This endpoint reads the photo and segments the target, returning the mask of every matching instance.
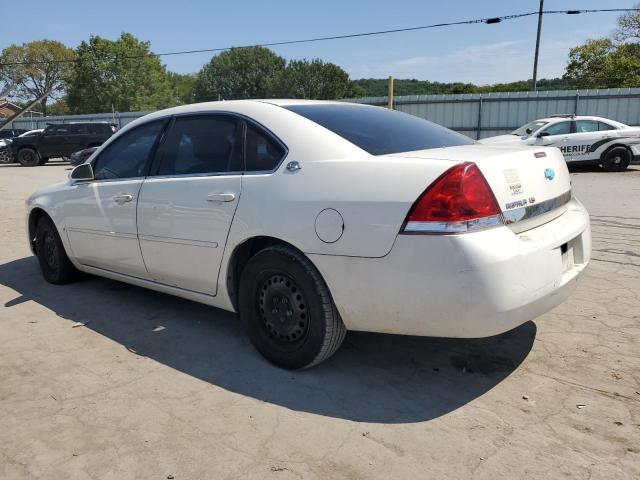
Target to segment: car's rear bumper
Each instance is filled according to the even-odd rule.
[[[484,337],[507,331],[548,311],[560,303],[569,295],[590,258],[591,242],[588,214],[580,202],[574,199],[568,205],[567,211],[559,217],[536,228],[517,234],[505,226],[470,234],[454,235],[399,235],[390,254],[381,258],[368,258],[309,255],[327,281],[337,307],[348,329],[415,335],[458,337]]]

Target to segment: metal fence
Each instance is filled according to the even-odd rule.
[[[594,115],[609,118],[630,125],[640,125],[640,87],[627,89],[571,90],[526,92],[508,92],[480,94],[399,96],[394,98],[394,108],[432,121],[477,139],[507,133],[533,120],[555,114],[563,114]],[[381,106],[387,104],[387,97],[367,97],[349,101]]]
[[[15,120],[4,128],[25,129],[30,130],[44,128],[50,124],[61,124],[75,122],[106,122],[116,124],[119,128],[130,122],[150,112],[142,111],[144,112],[102,113],[79,115],[54,116],[27,118],[22,118]]]
[[[581,115],[595,115],[613,119],[629,125],[640,125],[640,88],[627,89],[575,90],[524,92],[512,92],[481,94],[400,96],[394,98],[394,108],[432,121],[465,134],[473,138],[480,138],[507,133],[532,120],[554,114],[573,113]],[[102,121],[113,122],[120,127],[149,112],[127,112],[69,116],[45,117],[30,119],[20,119],[12,122],[14,128],[23,128],[28,129],[41,128],[51,123],[63,123],[83,121]],[[387,104],[387,97],[367,97],[348,101],[381,106]]]

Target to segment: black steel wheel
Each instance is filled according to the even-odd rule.
[[[615,147],[605,153],[602,160],[602,168],[607,171],[618,172],[626,170],[631,162],[632,156],[630,151],[623,147]]]
[[[305,341],[308,331],[308,321],[306,301],[300,288],[294,280],[287,275],[275,274],[263,280],[257,292],[256,300],[262,322],[271,338],[285,348],[293,347]]]
[[[18,152],[17,157],[18,162],[23,166],[29,167],[33,167],[39,165],[40,158],[38,154],[34,149],[28,148],[23,148]]]
[[[278,245],[261,250],[249,260],[241,275],[239,298],[240,315],[252,342],[261,354],[274,364],[289,369],[307,368],[317,364],[330,357],[338,349],[345,337],[346,329],[336,309],[327,286],[317,270],[305,256],[292,248],[282,245]]]
[[[55,284],[63,284],[68,283],[76,279],[78,275],[78,271],[71,262],[68,257],[56,228],[52,221],[44,215],[38,222],[36,229],[36,252],[43,276],[47,282]]]

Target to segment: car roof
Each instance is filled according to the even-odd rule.
[[[541,118],[535,121],[544,121],[549,123],[554,122],[566,121],[571,120],[586,120],[601,121],[606,123],[610,123],[618,125],[624,125],[614,120],[602,117],[595,116],[577,115],[567,115],[565,116],[556,116]]]

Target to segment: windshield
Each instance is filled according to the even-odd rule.
[[[541,128],[549,122],[537,120],[529,123],[513,131],[511,135],[525,136],[535,132]],[[527,129],[530,129],[530,132],[527,132]]]
[[[475,140],[436,124],[415,116],[384,108],[349,104],[307,104],[287,106],[286,108],[326,128],[373,155],[380,155],[444,147],[473,144]]]

